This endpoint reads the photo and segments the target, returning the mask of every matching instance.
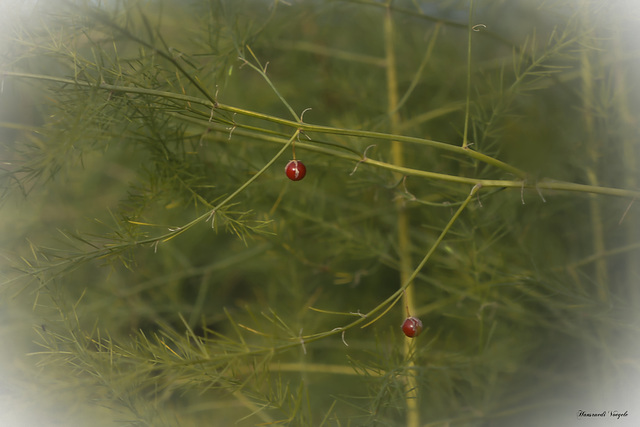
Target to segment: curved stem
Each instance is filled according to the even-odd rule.
[[[294,128],[306,133],[313,132],[323,134],[331,134],[409,143],[422,145],[472,158],[476,160],[496,167],[521,178],[526,178],[525,172],[499,160],[467,148],[438,141],[421,138],[362,130],[347,129],[303,123],[297,120],[297,115],[291,110],[296,120],[289,120],[265,114],[226,105],[197,97],[169,92],[137,87],[127,87],[103,83],[93,83],[58,77],[26,73],[2,72],[2,76],[50,81],[62,84],[68,84],[122,93],[133,93],[154,96],[160,98],[177,100],[183,102],[205,106],[207,110],[224,111],[258,119]],[[206,113],[206,118],[209,125],[210,113]]]
[[[401,287],[380,304],[354,321],[343,327],[327,332],[309,335],[303,337],[305,341],[310,342],[331,335],[342,333],[342,331],[359,325],[365,322],[375,314],[381,311],[388,312],[388,304],[395,304],[415,279],[431,257],[435,252],[453,225],[482,186],[476,184],[471,190],[469,194],[461,204],[416,268],[412,272]],[[372,324],[382,316],[379,316],[360,327],[364,328]]]
[[[166,242],[180,235],[194,226],[199,223],[213,217],[217,211],[225,206],[239,194],[243,191],[257,179],[277,161],[293,142],[300,131],[296,131],[276,154],[256,173],[222,201],[216,205],[210,210],[194,219],[184,225],[171,230],[169,233],[133,242],[129,242],[114,244],[107,244],[102,248],[97,249],[94,251],[70,258],[55,264],[40,268],[35,267],[28,273],[38,274],[58,268],[63,268],[66,266],[91,260],[101,258],[110,254],[118,253],[126,250],[134,246],[149,244],[155,245]],[[19,279],[18,276],[2,283],[6,285]],[[46,285],[46,280],[39,286],[42,287]]]
[[[636,190],[581,184],[544,178],[534,182],[530,182],[525,179],[505,180],[482,179],[427,171],[405,167],[369,158],[364,158],[359,154],[348,148],[334,145],[313,139],[309,142],[296,141],[296,146],[305,150],[325,154],[337,158],[371,165],[404,175],[455,183],[471,185],[479,184],[483,187],[490,188],[511,188],[520,191],[524,189],[562,191],[604,195],[632,199],[640,199],[640,191]],[[280,136],[241,130],[233,132],[256,140],[280,144],[286,144],[288,140]]]

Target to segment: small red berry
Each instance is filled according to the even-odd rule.
[[[304,178],[306,174],[306,168],[304,164],[300,161],[296,160],[290,160],[285,167],[285,171],[288,178],[294,181],[298,181]]]
[[[408,317],[404,322],[402,326],[402,330],[407,337],[413,338],[417,336],[422,332],[423,326],[422,322],[418,318],[412,317]]]

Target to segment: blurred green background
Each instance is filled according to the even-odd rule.
[[[410,176],[404,181],[391,170],[363,164],[339,154],[365,153],[372,159],[393,163],[390,141],[341,132],[301,135],[295,154],[308,166],[305,180],[289,183],[282,171],[291,154],[285,153],[216,217],[216,229],[203,220],[176,238],[157,244],[138,244],[200,217],[261,170],[293,132],[290,127],[242,114],[211,113],[204,107],[171,99],[162,92],[205,98],[194,81],[222,104],[291,121],[291,114],[260,74],[237,58],[253,61],[248,45],[283,98],[307,123],[414,136],[461,146],[467,114],[467,85],[470,81],[468,118],[471,149],[494,157],[527,172],[527,184],[545,179],[638,191],[638,2],[536,1],[475,1],[470,22],[470,1],[391,1],[312,1],[146,1],[14,3],[0,0],[3,12],[0,119],[2,287],[0,317],[0,425],[406,425],[406,377],[417,375],[420,426],[598,425],[599,420],[580,418],[579,411],[608,413],[603,425],[637,425],[639,351],[638,207],[633,198],[530,188],[484,189],[461,216],[415,281],[415,313],[426,327],[408,355],[399,326],[407,313],[402,302],[372,325],[297,346],[296,337],[339,329],[398,290],[401,253],[398,238],[399,199],[408,219],[411,265],[415,268],[469,192],[471,186]],[[489,165],[422,145],[403,143],[405,166],[419,170],[484,179],[519,179]],[[385,13],[392,15],[400,108],[395,129],[389,111]],[[19,76],[20,72],[91,82],[86,87]],[[157,92],[138,94],[97,89],[98,83]],[[468,61],[469,22],[475,26]],[[608,411],[629,412],[618,420]]]

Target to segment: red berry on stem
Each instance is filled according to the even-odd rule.
[[[423,329],[423,325],[420,319],[413,317],[408,317],[404,322],[402,326],[402,330],[407,337],[413,338],[419,335]]]
[[[288,178],[294,181],[298,181],[304,178],[306,174],[306,168],[304,164],[300,161],[296,160],[292,160],[288,162],[285,168],[285,171]]]

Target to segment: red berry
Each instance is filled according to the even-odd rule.
[[[304,178],[306,174],[306,168],[304,164],[300,161],[296,160],[292,160],[288,162],[285,168],[285,171],[288,178],[294,181],[298,181]]]
[[[404,322],[402,326],[402,330],[407,337],[413,338],[417,336],[422,332],[423,326],[422,322],[418,318],[412,317],[408,317]]]

